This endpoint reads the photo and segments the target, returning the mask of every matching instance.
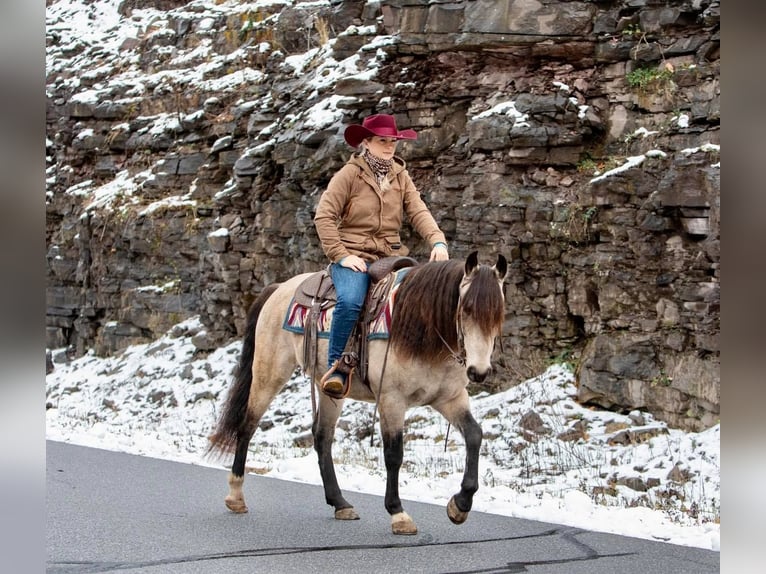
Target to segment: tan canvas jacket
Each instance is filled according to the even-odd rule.
[[[333,177],[320,198],[314,221],[324,252],[333,263],[351,254],[357,255],[367,261],[373,261],[385,256],[409,254],[409,249],[401,242],[400,231],[405,212],[415,231],[432,246],[438,242],[447,241],[421,197],[407,171],[405,162],[397,156],[387,177],[392,186],[382,193],[366,160],[356,153]]]

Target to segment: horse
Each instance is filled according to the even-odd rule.
[[[471,413],[467,384],[483,382],[491,370],[491,357],[496,339],[501,335],[505,312],[503,283],[507,273],[507,260],[500,254],[493,266],[479,263],[476,250],[465,259],[415,264],[401,279],[393,304],[389,337],[369,340],[367,384],[354,372],[347,398],[376,404],[387,472],[384,505],[390,516],[393,535],[416,535],[417,525],[404,509],[399,494],[398,478],[404,452],[403,431],[406,411],[412,407],[430,405],[464,436],[465,466],[460,489],[447,503],[447,515],[454,524],[465,523],[478,487],[478,468],[482,429]],[[304,359],[303,334],[285,330],[283,320],[296,289],[312,273],[305,273],[265,287],[249,308],[241,353],[233,381],[208,445],[208,453],[235,453],[228,479],[229,491],[224,503],[233,513],[248,513],[243,491],[246,458],[251,439],[269,405],[298,367],[308,372]],[[312,404],[317,394],[312,432],[326,503],[333,507],[336,520],[356,520],[360,517],[340,491],[333,464],[332,445],[336,426],[344,401],[312,390]],[[326,341],[320,339],[317,356],[326,357]],[[315,376],[311,384],[320,385]]]

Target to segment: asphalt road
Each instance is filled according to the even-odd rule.
[[[271,573],[435,573],[631,574],[646,573],[701,574],[719,572],[721,555],[716,552],[483,513],[473,511],[464,525],[452,525],[443,506],[403,501],[418,525],[420,534],[410,537],[393,537],[381,497],[346,492],[362,518],[358,521],[334,521],[332,509],[325,504],[321,487],[248,474],[244,490],[251,512],[243,515],[232,514],[224,507],[227,471],[47,441],[46,469],[47,505],[46,542],[46,572],[60,574],[119,572],[156,574],[175,573]]]

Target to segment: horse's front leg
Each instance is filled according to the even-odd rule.
[[[403,459],[404,446],[403,439],[404,412],[386,415],[381,405],[381,428],[387,477],[384,504],[391,517],[392,533],[398,535],[413,535],[417,533],[417,527],[413,520],[403,509],[399,493],[399,474]]]
[[[451,498],[447,507],[448,516],[453,523],[458,524],[465,522],[472,507],[473,496],[478,491],[478,469],[479,455],[482,438],[482,429],[470,412],[467,410],[462,413],[462,416],[455,421],[455,425],[464,437],[466,448],[465,468],[460,491]]]
[[[312,427],[312,432],[314,440],[314,448],[317,453],[320,472],[323,484],[326,502],[335,508],[335,518],[339,520],[355,520],[360,518],[351,504],[345,500],[338,484],[332,456],[332,446],[334,438],[335,426],[343,404],[343,400],[334,400],[321,394],[319,409]]]
[[[431,405],[439,412],[463,435],[466,447],[465,469],[460,491],[451,497],[447,506],[447,512],[451,521],[456,524],[461,524],[465,521],[472,506],[473,497],[478,489],[478,471],[479,455],[482,438],[482,429],[471,413],[470,408],[470,400],[466,389],[462,388],[457,396]]]

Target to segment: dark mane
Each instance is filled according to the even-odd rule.
[[[391,336],[391,343],[402,357],[412,358],[416,356],[431,363],[449,357],[450,353],[444,343],[445,342],[453,349],[457,349],[456,313],[459,295],[459,286],[463,275],[464,265],[462,261],[452,260],[444,262],[435,262],[427,263],[412,269],[403,280],[396,297],[392,319]]]
[[[444,262],[432,262],[416,267],[404,278],[397,294],[393,312],[391,332],[391,343],[403,359],[417,357],[424,361],[434,363],[450,357],[450,349],[458,351],[457,313],[460,285],[464,272],[464,263],[458,259]],[[464,316],[470,316],[486,335],[500,332],[505,314],[504,300],[493,268],[483,265],[476,267],[471,284],[462,302]]]

